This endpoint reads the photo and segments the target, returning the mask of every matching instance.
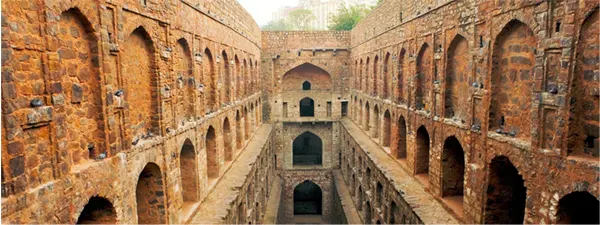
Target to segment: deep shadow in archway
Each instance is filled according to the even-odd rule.
[[[600,208],[600,201],[591,194],[587,192],[573,192],[566,195],[559,200],[557,217],[557,224],[600,224],[600,214],[599,216]]]
[[[323,144],[321,138],[314,134],[310,132],[305,132],[294,139],[293,144],[293,165],[322,165],[322,152]]]
[[[524,181],[518,171],[506,156],[498,156],[493,159],[489,166],[489,171],[487,189],[486,203],[484,215],[484,224],[522,224],[524,220],[526,193],[526,189],[524,186]]]
[[[314,117],[314,100],[310,98],[306,97],[301,100],[299,104],[300,106],[300,116],[303,117]]]
[[[77,221],[77,224],[116,224],[117,220],[116,213],[114,208],[112,204],[108,199],[96,196],[89,199],[88,203],[86,204]]]
[[[161,171],[158,165],[152,163],[148,163],[140,174],[136,190],[137,215],[138,219],[138,224],[166,224],[166,208],[164,196],[163,181]]]
[[[294,192],[294,215],[311,214],[316,214],[318,215],[322,214],[322,192],[320,187],[314,183],[307,180],[300,184],[295,187]]]

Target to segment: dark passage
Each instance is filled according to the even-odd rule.
[[[322,140],[316,135],[310,132],[305,132],[296,138],[293,143],[293,165],[322,165]]]
[[[319,186],[312,182],[307,180],[297,186],[294,190],[294,215],[303,214],[315,214],[320,215],[322,212],[322,192]]]
[[[300,116],[303,117],[313,117],[314,115],[314,100],[313,100],[310,98],[306,97],[300,101]]]

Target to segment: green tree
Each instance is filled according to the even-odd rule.
[[[288,23],[290,23],[294,30],[311,30],[313,29],[311,25],[311,24],[316,18],[311,10],[307,9],[298,9],[290,12],[289,13],[287,19]]]
[[[338,9],[337,13],[329,15],[329,22],[328,26],[329,30],[338,30],[336,31],[345,30],[350,30],[356,26],[356,24],[369,14],[372,8],[364,5],[358,5],[348,6],[344,5],[339,9]]]
[[[262,30],[271,31],[275,31],[292,30],[293,28],[289,22],[285,20],[281,19],[282,20],[271,21],[267,24],[261,27]]]

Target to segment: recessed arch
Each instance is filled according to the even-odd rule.
[[[375,105],[373,114],[374,120],[374,126],[373,133],[372,133],[374,138],[379,138],[380,128],[380,121],[379,114],[380,116],[379,106],[377,105]]]
[[[98,40],[89,21],[78,8],[71,8],[61,13],[56,32],[57,48],[55,52],[58,56],[61,70],[52,76],[53,82],[57,82],[63,90],[60,92],[65,95],[64,108],[60,109],[65,116],[64,122],[60,125],[65,131],[65,145],[76,147],[69,147],[70,159],[72,164],[79,164],[89,159],[93,159],[103,153],[107,153],[105,143],[104,121],[101,92],[97,91],[102,86],[98,66],[93,60],[98,57]],[[85,129],[80,128],[85,125]],[[95,146],[91,148],[87,146]]]
[[[365,86],[363,90],[364,93],[369,93],[369,88],[370,88],[372,84],[371,82],[371,78],[369,74],[370,62],[370,57],[367,57],[365,67],[365,72],[364,76],[365,82]]]
[[[399,54],[398,61],[398,72],[397,76],[396,95],[396,99],[398,103],[404,103],[406,102],[405,93],[404,95],[405,89],[405,77],[408,77],[405,75],[408,71],[408,59],[408,54],[406,54],[406,49],[402,48]]]
[[[224,151],[224,157],[226,162],[230,162],[233,160],[233,156],[234,150],[232,144],[232,138],[230,122],[228,117],[226,117],[223,122],[223,134],[222,132]]]
[[[428,175],[429,169],[429,163],[430,147],[431,143],[430,142],[430,138],[429,134],[427,130],[424,126],[420,126],[417,131],[417,152],[415,162],[415,174],[423,174]]]
[[[363,60],[361,57],[360,61],[359,70],[359,90],[364,91],[364,86],[363,81],[364,77],[363,70]]]
[[[445,141],[443,146],[442,155],[442,197],[451,196],[462,196],[464,187],[465,164],[465,160],[464,151],[458,139],[454,136],[449,136]]]
[[[600,202],[598,199],[588,192],[582,191],[573,192],[566,195],[561,198],[558,203],[557,222],[559,224],[600,224],[600,206]]]
[[[303,83],[308,82],[311,84],[310,90],[332,90],[332,79],[330,74],[325,70],[313,64],[309,63],[304,63],[288,71],[283,75],[282,82],[282,90],[298,90],[298,87],[304,87]]]
[[[214,59],[210,49],[205,47],[204,53],[204,57],[202,65],[203,65],[203,74],[204,72],[203,81],[208,83],[204,86],[206,86],[206,91],[204,91],[205,95],[207,99],[206,108],[207,109],[206,113],[208,113],[216,111],[218,106],[217,93],[217,82],[218,78],[215,70]]]
[[[221,75],[224,79],[224,84],[226,84],[222,87],[223,97],[223,102],[226,103],[230,103],[232,100],[232,96],[231,91],[232,93],[232,86],[229,84],[232,84],[230,65],[229,58],[227,53],[224,49],[221,54],[222,56],[222,60]]]
[[[417,67],[416,85],[415,96],[415,107],[418,109],[429,110],[430,106],[429,95],[430,85],[432,77],[432,73],[431,68],[433,64],[433,52],[427,43],[424,43],[421,47],[416,61]]]
[[[177,87],[182,90],[178,92],[182,101],[178,102],[177,118],[176,122],[178,125],[182,123],[187,119],[191,119],[195,116],[194,103],[195,83],[194,81],[192,56],[188,42],[185,38],[180,38],[175,45],[175,48],[173,52],[174,70],[177,82]]]
[[[366,102],[365,107],[365,114],[366,112],[365,118],[365,122],[364,127],[365,125],[365,130],[368,131],[370,130],[370,120],[371,114],[370,109],[369,102]]]
[[[526,195],[526,189],[524,185],[524,181],[516,168],[506,156],[497,156],[491,160],[488,170],[486,199],[483,201],[486,203],[484,215],[484,224],[522,224],[524,220]]]
[[[389,99],[390,97],[390,84],[391,82],[389,81],[390,77],[390,71],[392,67],[390,58],[391,56],[389,52],[387,52],[384,59],[383,68],[383,98],[385,99]]]
[[[594,78],[597,73],[600,60],[600,41],[597,37],[600,32],[600,11],[597,6],[593,11],[584,21],[581,28],[578,42],[574,75],[571,88],[570,113],[567,146],[567,155],[575,155],[582,157],[597,159],[600,154],[600,146],[598,146],[600,134],[598,127],[600,127],[600,96],[588,94],[591,93],[597,93],[598,84],[598,80]]]
[[[241,149],[242,148],[243,140],[244,142],[242,131],[242,121],[241,123],[242,117],[240,116],[240,112],[238,109],[236,112],[236,123],[235,127],[236,131],[236,145],[237,149]]]
[[[395,157],[401,159],[405,159],[407,154],[407,138],[406,140],[407,133],[407,129],[406,122],[404,118],[404,116],[400,116],[400,118],[398,119],[396,127],[397,127],[397,136],[398,134],[397,141],[397,148],[395,153]]]
[[[247,140],[250,138],[250,131],[249,133],[250,125],[250,121],[249,114],[248,110],[246,106],[245,105],[243,109],[244,125],[244,139]]]
[[[123,53],[121,57],[129,62],[123,64],[122,74],[129,74],[123,77],[126,84],[125,97],[126,101],[135,105],[135,110],[129,110],[129,133],[132,138],[140,137],[157,127],[158,123],[157,119],[153,118],[153,115],[158,114],[157,99],[151,96],[156,96],[157,77],[155,73],[156,68],[154,56],[155,51],[150,36],[143,27],[138,27],[128,37],[122,47]]]
[[[532,88],[534,85],[534,71],[537,43],[535,35],[531,29],[525,24],[517,20],[511,20],[497,36],[493,47],[491,75],[491,100],[489,114],[489,130],[493,131],[499,129],[509,132],[514,132],[516,137],[522,139],[529,139],[531,136],[531,109],[530,111]],[[516,96],[514,93],[520,93]]]
[[[236,82],[235,89],[236,87],[236,92],[235,96],[237,100],[243,99],[244,95],[243,94],[243,69],[238,56],[237,53],[234,57],[235,65],[235,78]]]
[[[166,210],[165,191],[163,185],[163,180],[160,168],[156,163],[148,163],[140,173],[136,188],[137,220],[138,224],[166,224]]]
[[[307,131],[296,137],[293,142],[293,150],[292,148],[293,156],[293,165],[322,165],[323,151],[323,142],[321,138],[313,133]]]
[[[382,143],[384,147],[390,147],[392,132],[392,128],[391,115],[389,111],[390,110],[386,110],[384,114],[383,133],[383,143]]]
[[[198,192],[199,180],[198,182],[199,176],[197,162],[197,155],[193,144],[190,139],[186,139],[181,149],[180,156],[180,174],[182,186],[182,194],[184,202],[195,202],[199,200]]]
[[[373,66],[373,88],[372,95],[377,96],[379,95],[379,88],[378,90],[379,82],[378,71],[379,61],[379,57],[377,54],[374,59]]]
[[[470,59],[468,42],[464,37],[457,35],[452,41],[448,49],[445,82],[444,114],[446,118],[455,118],[462,121],[466,121],[468,116],[468,107],[464,107],[467,103],[468,95],[463,92],[469,89],[469,80],[470,66],[469,68]]]
[[[214,179],[218,177],[220,173],[220,166],[219,161],[217,157],[217,150],[218,152],[216,132],[213,126],[209,126],[206,133],[205,142],[206,153],[207,163],[207,175],[209,179]]]
[[[83,209],[77,220],[77,224],[117,224],[117,217],[115,209],[112,203],[107,199],[99,196],[95,196],[90,198],[88,202]]]
[[[308,81],[306,81],[302,83],[302,90],[311,90],[311,83]]]
[[[297,185],[294,189],[293,197],[294,205],[294,215],[311,214],[322,215],[322,191],[320,187],[312,181],[307,180]]]
[[[315,108],[314,110],[315,105],[314,101],[312,98],[306,97],[302,99],[301,99],[299,103],[300,116],[303,117],[314,117],[315,115]]]

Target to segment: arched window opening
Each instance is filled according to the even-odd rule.
[[[300,104],[300,116],[303,117],[314,117],[314,100],[310,98],[306,97],[301,100],[299,104]]]
[[[390,147],[391,139],[392,128],[391,117],[390,113],[387,109],[384,114],[384,121],[383,142],[383,146],[386,147]]]
[[[216,134],[215,129],[211,126],[210,126],[207,131],[205,142],[206,151],[207,159],[207,174],[209,179],[213,179],[218,177],[220,173],[219,163],[217,157],[217,145]]]
[[[198,180],[197,163],[195,149],[190,139],[186,139],[180,153],[180,174],[182,186],[182,194],[184,202],[195,202],[199,200],[198,193],[198,188],[199,184]]]
[[[443,147],[442,158],[442,197],[445,203],[454,211],[459,215],[463,215],[463,194],[465,170],[465,158],[462,146],[455,136],[447,137]]]
[[[416,163],[415,173],[417,177],[424,185],[428,185],[429,173],[430,138],[425,126],[421,126],[417,131],[417,146]]]
[[[484,215],[484,224],[522,224],[524,220],[525,211],[526,189],[524,185],[524,181],[518,171],[506,156],[497,156],[490,162],[489,169],[486,198],[484,202],[486,203]]]
[[[370,129],[370,117],[371,115],[369,103],[367,101],[365,108],[365,120],[364,129],[367,131],[371,130]]]
[[[400,116],[400,117],[397,123],[397,136],[398,134],[397,141],[397,147],[395,156],[399,159],[404,159],[406,158],[407,140],[406,138],[407,134],[407,129],[405,120],[403,116]]]
[[[600,219],[599,211],[600,213],[600,203],[598,199],[588,192],[573,192],[566,195],[560,199],[558,204],[557,223],[560,224],[599,224],[600,222],[599,217]]]
[[[417,73],[416,78],[415,103],[415,107],[420,110],[430,110],[430,102],[429,95],[431,79],[432,79],[431,72],[432,74],[433,54],[431,49],[426,42],[421,48],[418,55],[417,60]]]
[[[312,182],[307,180],[300,184],[295,187],[293,196],[294,198],[294,215],[313,214],[319,215],[322,214],[322,191],[320,187],[316,184]]]
[[[311,83],[307,81],[305,81],[302,85],[302,89],[305,90],[311,90]]]
[[[228,117],[227,119],[226,117],[223,123],[223,133],[222,138],[223,136],[224,155],[225,161],[230,162],[233,160],[233,152],[231,128]]]
[[[77,221],[77,224],[116,224],[117,218],[115,210],[112,204],[108,199],[101,197],[96,196],[89,199],[88,203],[86,204]]]
[[[243,140],[242,129],[242,124],[241,122],[242,118],[241,118],[239,110],[237,110],[236,113],[236,122],[235,126],[236,132],[236,145],[237,149],[241,149],[242,147]]]
[[[310,132],[305,132],[294,139],[293,144],[293,165],[322,165],[323,144],[321,138],[314,134]]]
[[[144,168],[140,174],[136,189],[136,196],[138,224],[166,224],[165,203],[165,192],[164,192],[162,175],[159,166],[153,163],[149,163]]]
[[[372,133],[372,136],[377,139],[378,137],[379,139],[380,127],[380,119],[379,117],[380,113],[378,105],[375,105],[374,110],[373,118],[374,120],[375,126]]]

